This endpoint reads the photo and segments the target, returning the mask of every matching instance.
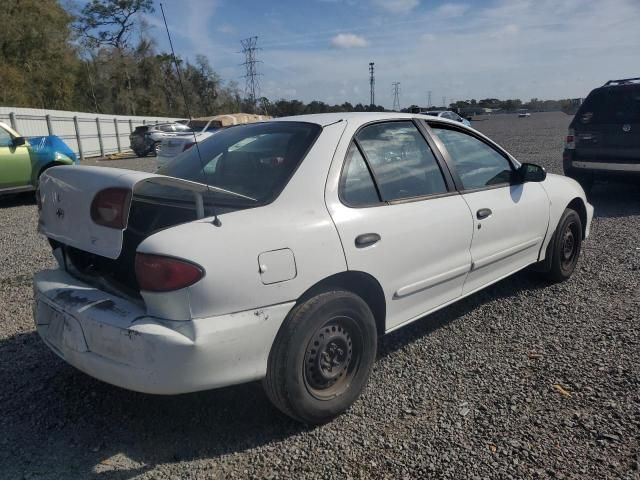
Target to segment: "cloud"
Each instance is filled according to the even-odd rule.
[[[388,12],[395,14],[406,14],[410,12],[420,4],[419,0],[373,0],[374,5]]]
[[[236,32],[236,28],[231,25],[227,24],[222,24],[218,29],[219,32],[227,34],[234,33]]]
[[[351,33],[341,33],[334,36],[331,40],[331,45],[337,48],[342,48],[346,49],[351,48],[359,48],[368,46],[368,41],[362,36]]]
[[[463,4],[446,3],[441,5],[435,10],[435,14],[442,18],[452,18],[461,16],[469,9],[469,5]]]

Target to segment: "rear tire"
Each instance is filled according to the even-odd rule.
[[[551,261],[550,270],[546,273],[546,277],[553,282],[560,282],[569,279],[574,271],[580,254],[582,242],[582,223],[579,214],[573,209],[567,208],[564,212],[560,220],[552,241],[550,252],[552,256]]]
[[[376,356],[377,340],[375,319],[367,304],[355,294],[345,291],[330,291],[316,296],[293,308],[285,320],[273,344],[268,361],[267,374],[263,382],[267,396],[278,409],[295,420],[309,424],[319,424],[327,422],[347,410],[357,399],[365,387]]]

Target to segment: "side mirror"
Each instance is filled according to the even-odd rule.
[[[13,146],[16,146],[14,147],[25,145],[26,141],[27,140],[23,137],[14,137],[13,140]]]
[[[524,183],[529,182],[543,182],[546,178],[546,172],[543,167],[534,164],[528,163],[523,163],[518,170],[518,175],[520,182]]]

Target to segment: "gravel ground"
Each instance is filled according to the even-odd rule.
[[[566,283],[548,286],[530,273],[523,272],[382,339],[379,358],[362,399],[346,414],[325,426],[310,429],[290,421],[270,406],[258,383],[169,398],[132,393],[94,380],[57,359],[34,334],[31,316],[31,274],[53,264],[45,242],[36,233],[36,208],[28,195],[0,201],[0,410],[0,478],[72,479],[77,478],[369,478],[639,478],[640,426],[640,290],[640,187],[613,183],[597,185],[591,197],[597,213],[575,275]],[[473,123],[523,161],[543,164],[549,171],[560,173],[562,143],[570,117],[560,114],[535,114],[526,120],[502,115]],[[103,162],[111,166],[150,169],[154,159]]]

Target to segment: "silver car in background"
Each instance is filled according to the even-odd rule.
[[[185,151],[189,150],[196,142],[201,142],[207,139],[220,130],[230,126],[264,121],[273,118],[266,115],[260,115],[240,113],[234,114],[226,114],[208,117],[194,118],[187,123],[188,130],[180,134],[168,136],[164,138],[157,152],[157,164],[158,168],[164,167],[175,157]]]

